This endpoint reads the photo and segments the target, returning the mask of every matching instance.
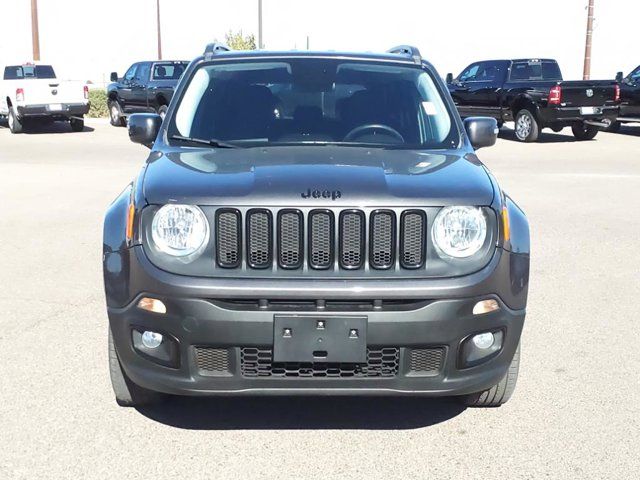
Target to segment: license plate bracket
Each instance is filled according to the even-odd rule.
[[[274,331],[273,362],[282,362],[366,363],[366,346],[367,316],[287,315],[274,315]]]

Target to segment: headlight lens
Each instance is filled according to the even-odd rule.
[[[472,256],[479,251],[485,242],[487,231],[487,224],[485,216],[481,208],[468,206],[454,206],[443,208],[436,217],[432,230],[433,239],[437,248],[446,255],[456,258],[464,258]]]
[[[191,255],[202,250],[209,238],[209,228],[207,220],[202,211],[197,206],[187,205],[169,204],[162,207],[155,213],[152,223],[152,238],[155,245],[159,250],[172,256],[183,257]]]

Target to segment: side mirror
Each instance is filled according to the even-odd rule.
[[[464,124],[465,130],[473,147],[477,150],[484,147],[493,146],[496,142],[499,130],[498,127],[497,122],[494,118],[486,117],[469,117],[464,120]]]
[[[617,83],[622,83],[624,76],[623,77],[623,72],[617,72],[615,79]]]
[[[159,132],[162,122],[162,118],[156,114],[145,114],[134,114],[128,117],[128,130],[130,139],[132,142],[141,144],[151,149]]]
[[[117,72],[111,72],[110,77],[110,81],[113,82],[117,82],[118,80],[118,76]]]
[[[447,73],[446,78],[446,83],[449,84],[453,83],[453,74],[451,73]]]

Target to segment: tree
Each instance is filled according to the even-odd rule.
[[[229,32],[225,34],[226,43],[231,49],[236,50],[254,50],[257,48],[256,43],[255,36],[252,34],[244,36],[241,30],[236,33],[230,30]]]

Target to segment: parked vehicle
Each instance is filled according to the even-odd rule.
[[[126,72],[123,78],[119,78],[116,72],[111,73],[111,83],[107,90],[111,125],[116,126],[125,126],[127,117],[133,113],[154,112],[164,117],[176,86],[182,75],[188,65],[188,61],[145,61],[133,64]]]
[[[4,68],[3,79],[0,83],[0,116],[6,116],[11,133],[20,133],[34,121],[69,121],[72,131],[82,131],[84,127],[84,115],[89,111],[88,86],[79,82],[58,81],[52,65],[28,63],[21,65],[11,65]]]
[[[109,358],[113,388],[119,405],[134,405],[157,400],[161,392],[182,395],[249,394],[411,394],[459,396],[470,406],[497,406],[510,399],[518,374],[520,337],[524,323],[529,275],[529,227],[525,216],[476,156],[475,149],[495,144],[498,130],[495,118],[469,118],[462,122],[436,70],[412,47],[396,47],[385,54],[320,52],[231,52],[215,43],[187,69],[164,121],[156,114],[133,114],[129,119],[129,138],[152,149],[142,172],[110,206],[105,217],[103,266],[109,324]]]
[[[546,59],[484,60],[472,63],[456,79],[450,74],[446,75],[450,92],[462,117],[485,115],[496,118],[500,126],[506,121],[515,121],[515,133],[518,140],[526,142],[535,142],[543,128],[550,128],[557,132],[570,125],[577,140],[589,140],[594,138],[600,129],[608,127],[617,118],[619,111],[620,88],[615,81],[564,81],[556,60]]]
[[[617,119],[607,130],[613,132],[619,131],[621,124],[636,123],[640,123],[640,66],[639,66],[624,78],[622,72],[618,72],[616,79],[620,85],[621,91],[621,96],[620,113]]]

